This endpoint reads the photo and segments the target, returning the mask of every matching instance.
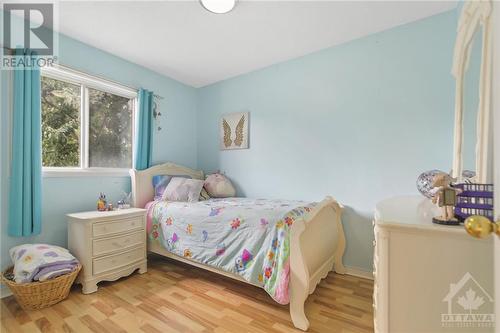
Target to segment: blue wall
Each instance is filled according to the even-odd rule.
[[[372,269],[372,222],[374,206],[377,201],[390,196],[416,192],[415,180],[422,171],[437,168],[449,170],[452,159],[454,104],[454,81],[450,73],[456,26],[456,12],[452,11],[356,40],[309,55],[205,87],[198,91],[198,166],[206,171],[222,170],[236,183],[240,194],[251,197],[263,197],[320,200],[325,195],[331,195],[347,206],[343,221],[347,240],[347,248],[344,260],[346,265],[368,271]],[[222,113],[250,111],[250,150],[220,151],[218,144],[218,121]]]
[[[163,114],[161,123],[163,130],[154,132],[154,144],[153,159],[155,164],[164,161],[173,161],[195,168],[197,164],[196,145],[196,90],[152,71],[62,35],[60,39],[59,60],[62,64],[81,71],[110,79],[132,87],[144,87],[164,97],[160,102],[160,110]],[[9,147],[10,137],[9,129],[10,117],[8,110],[9,100],[8,85],[9,75],[8,71],[1,71],[2,94],[1,103],[1,170],[2,174],[1,195],[1,268],[3,269],[10,264],[8,249],[17,244],[31,242],[46,242],[65,246],[67,237],[65,213],[95,209],[96,201],[99,191],[104,191],[112,202],[119,199],[122,191],[130,191],[130,177],[95,177],[43,178],[43,215],[42,234],[32,238],[11,238],[7,234],[8,198],[7,199],[8,183],[9,151],[5,148]]]

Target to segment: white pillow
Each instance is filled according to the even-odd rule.
[[[203,180],[191,179],[179,177],[173,177],[168,184],[162,196],[162,200],[175,201],[198,202],[202,188],[204,183]]]

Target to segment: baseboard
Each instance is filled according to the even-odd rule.
[[[373,273],[372,271],[367,271],[363,269],[356,267],[345,266],[346,273],[345,274],[372,280],[374,280]]]
[[[12,295],[12,293],[10,289],[5,285],[1,284],[0,287],[0,299],[7,297]]]

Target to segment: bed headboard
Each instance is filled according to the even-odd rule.
[[[204,179],[204,175],[203,171],[196,170],[186,167],[174,164],[175,163],[167,163],[163,164],[157,165],[144,170],[138,170],[132,169],[130,170],[132,193],[132,201],[131,203],[133,207],[144,208],[146,203],[153,200],[154,196],[154,191],[152,181],[153,176],[158,175],[170,175],[175,176],[186,175],[190,176],[194,179]]]

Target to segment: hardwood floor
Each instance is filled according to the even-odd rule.
[[[282,306],[274,302],[264,290],[248,285],[196,268],[167,259],[156,257],[150,257],[148,263],[148,273],[141,275],[135,274],[117,281],[100,283],[98,292],[88,295],[82,295],[80,286],[74,286],[68,299],[51,307],[37,311],[24,312],[12,296],[2,299],[1,306],[1,332],[19,333],[24,332],[94,332],[98,333],[129,332],[151,333],[184,332],[302,332],[293,328],[287,306]],[[306,313],[311,323],[309,332],[334,332],[338,333],[357,332],[373,332],[372,303],[373,281],[346,275],[342,276],[332,272],[321,283],[306,303]]]

